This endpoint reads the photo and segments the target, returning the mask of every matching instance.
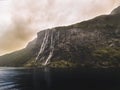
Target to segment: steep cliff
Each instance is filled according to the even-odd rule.
[[[14,66],[45,66],[56,67],[63,66],[61,67],[68,66],[83,66],[102,67],[119,67],[120,65],[120,20],[120,15],[119,10],[120,12],[119,6],[117,9],[113,10],[111,14],[109,15],[103,15],[90,20],[79,23],[73,25],[61,27],[58,27],[51,29],[44,30],[37,33],[37,37],[38,38],[33,41],[24,49],[14,53],[6,55],[0,57],[0,65],[10,66],[9,63],[5,63],[7,62],[11,62],[16,63],[13,61],[22,62],[20,65],[14,64]],[[20,52],[25,52],[23,53]]]

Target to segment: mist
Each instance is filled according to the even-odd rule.
[[[10,0],[5,0],[7,4],[7,7],[9,7],[9,11],[7,8],[8,13],[7,13],[6,17],[2,18],[2,21],[5,21],[2,26],[0,24],[1,29],[0,31],[2,32],[0,35],[0,55],[4,55],[3,54],[12,52],[16,50],[18,50],[25,47],[29,41],[30,41],[37,36],[36,35],[37,32],[45,29],[54,27],[59,26],[64,26],[72,24],[86,20],[90,19],[102,14],[109,14],[113,9],[119,5],[120,0],[105,0],[101,2],[101,0]],[[6,20],[6,18],[9,13],[9,19]],[[0,9],[0,13],[2,13],[1,11]],[[1,22],[1,17],[0,20]]]

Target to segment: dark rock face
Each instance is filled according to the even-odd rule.
[[[111,14],[120,14],[120,6],[118,7],[111,12]]]
[[[82,63],[88,62],[92,63],[93,62],[95,63],[93,54],[97,49],[102,48],[107,48],[120,47],[120,30],[119,23],[120,25],[119,17],[120,19],[119,10],[119,6],[117,9],[113,10],[112,14],[114,13],[115,15],[106,15],[100,16],[91,20],[80,23],[65,27],[59,27],[39,32],[38,35],[36,46],[37,47],[36,49],[37,61],[41,61],[42,63],[46,63],[58,60],[62,60],[75,61]],[[41,48],[43,48],[42,52],[41,49]],[[49,59],[49,55],[51,55],[50,57]],[[46,61],[48,58],[48,61],[46,62]],[[44,42],[44,46],[43,44]],[[39,52],[41,53],[38,53]]]
[[[50,30],[46,30],[38,33],[38,36],[36,45],[37,49],[36,48],[37,53],[36,53],[37,55],[39,51],[37,50],[40,50],[44,40],[46,32],[47,34],[48,32],[48,38],[46,40],[46,44],[41,48],[45,48],[44,49],[39,55],[37,59],[44,62],[49,55],[49,54],[53,48],[53,52],[52,55],[51,60],[75,60],[77,57],[77,59],[88,58],[82,54],[85,54],[83,53],[85,49],[88,50],[94,48],[96,47],[94,46],[100,46],[100,44],[104,44],[104,40],[107,38],[103,35],[102,36],[102,32],[97,30],[91,30],[93,31],[89,30],[88,31],[83,29],[71,27],[69,28],[65,27],[61,27],[59,28],[55,28]],[[53,46],[51,48],[51,44],[52,42]],[[52,38],[54,39],[51,39]],[[107,41],[106,42],[107,44]],[[84,50],[81,50],[82,49]]]
[[[42,65],[46,65],[51,63],[57,61],[63,60],[71,62],[76,62],[79,64],[85,65],[100,66],[100,65],[105,66],[112,66],[116,65],[119,66],[120,54],[120,15],[119,10],[120,12],[119,6],[117,9],[113,10],[112,14],[108,15],[104,15],[100,16],[88,21],[86,21],[69,26],[62,27],[58,27],[51,29],[44,30],[38,33],[37,35],[37,39],[36,39],[30,43],[29,44],[26,48],[28,50],[30,49],[32,53],[31,59],[32,58],[34,58],[35,63],[42,63]],[[30,58],[29,60],[25,60],[29,62]]]

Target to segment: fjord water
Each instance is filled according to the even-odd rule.
[[[59,69],[43,68],[39,69],[33,68],[32,69],[28,68],[0,68],[0,90],[87,90],[93,89],[98,90],[98,89],[103,90],[103,89],[108,90],[120,90],[120,74],[119,69],[81,69],[83,68],[75,69]]]

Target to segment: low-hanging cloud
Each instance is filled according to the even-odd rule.
[[[9,0],[11,20],[10,22],[5,29],[5,33],[4,31],[1,35],[0,33],[0,54],[13,51],[24,47],[27,43],[30,40],[34,37],[38,31],[48,28],[51,28],[56,26],[67,25],[71,24],[85,20],[92,18],[101,14],[107,14],[115,7],[119,5],[120,0],[105,0],[101,2],[101,0],[11,0],[10,2]]]

